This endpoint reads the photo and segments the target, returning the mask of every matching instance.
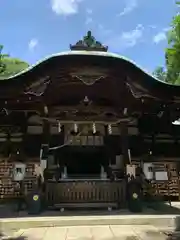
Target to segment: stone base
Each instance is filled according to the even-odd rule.
[[[83,226],[106,225],[153,225],[157,227],[165,226],[173,228],[178,228],[180,220],[180,215],[133,215],[130,214],[126,215],[119,215],[89,216],[68,216],[46,217],[44,216],[40,217],[36,217],[14,218],[8,218],[0,219],[0,230],[7,229],[25,229],[29,228],[52,227],[56,227],[79,226]]]

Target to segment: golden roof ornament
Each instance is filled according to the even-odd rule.
[[[99,51],[106,52],[108,51],[108,47],[103,45],[98,41],[97,42],[95,38],[92,34],[91,31],[88,31],[86,36],[83,37],[83,40],[79,40],[75,45],[70,45],[70,49],[73,51]]]

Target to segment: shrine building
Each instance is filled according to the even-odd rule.
[[[155,195],[173,200],[180,200],[180,163],[180,128],[179,124],[180,112],[180,86],[175,86],[159,80],[146,72],[135,63],[124,57],[108,51],[108,47],[101,44],[88,32],[84,38],[71,46],[69,51],[57,53],[45,58],[27,69],[15,75],[0,81],[0,200],[13,199],[15,196],[16,172],[23,162],[25,167],[23,171],[26,190],[31,191],[37,180],[36,168],[40,167],[42,174],[46,168],[47,176],[43,176],[45,185],[45,197],[49,207],[87,206],[123,207],[126,200],[126,178],[127,168],[131,166],[142,166],[145,177],[149,180]],[[55,177],[58,168],[60,172],[59,178]]]

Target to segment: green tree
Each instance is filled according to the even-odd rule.
[[[2,62],[5,66],[5,70],[4,71],[0,73],[0,77],[1,79],[5,79],[18,73],[27,68],[28,68],[29,64],[19,59],[15,58],[7,57],[9,58],[4,58]]]
[[[165,59],[166,57],[167,75],[167,81],[172,83],[175,84],[180,84],[180,13],[179,13],[174,16],[171,24],[171,28],[168,33],[168,47],[166,50]],[[179,2],[175,3],[179,6],[180,4]]]
[[[20,72],[25,69],[29,66],[29,64],[21,60],[16,58],[12,58],[7,54],[3,54],[3,45],[0,45],[0,79],[5,79]]]
[[[153,75],[157,78],[162,81],[166,81],[167,74],[164,68],[160,66],[158,67],[154,70]]]
[[[4,54],[3,53],[3,45],[0,45],[0,73],[4,72],[6,68],[6,66],[4,62],[3,61],[4,57],[8,57],[10,55]]]

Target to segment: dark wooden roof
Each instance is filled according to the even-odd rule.
[[[146,97],[169,102],[179,102],[180,98],[180,86],[175,86],[161,81],[155,78],[143,70],[131,61],[119,55],[106,52],[82,51],[70,51],[68,52],[63,52],[51,56],[45,59],[33,66],[16,75],[0,81],[0,99],[11,98],[11,97],[21,95],[33,86],[42,84],[47,86],[48,92],[50,92],[50,88],[56,86],[54,90],[58,88],[59,83],[66,79],[69,83],[65,83],[70,86],[76,74],[78,76],[83,74],[83,69],[87,69],[85,75],[87,75],[88,70],[91,74],[88,73],[90,80],[96,77],[92,75],[97,75],[98,80],[98,74],[103,76],[99,80],[103,82],[103,78],[115,79],[117,88],[121,88],[122,83],[129,88],[135,98]],[[79,78],[79,82],[83,82],[83,78]],[[88,84],[84,82],[85,86],[94,84]],[[87,81],[87,76],[83,76]],[[58,93],[54,92],[54,97]],[[93,83],[96,83],[95,79]]]
[[[24,118],[32,114],[38,114],[42,120],[45,116],[57,123],[57,121],[93,121],[117,123],[122,120],[132,121],[144,115],[150,115],[155,116],[155,122],[157,122],[157,118],[164,119],[170,123],[179,118],[180,100],[180,86],[176,86],[160,81],[128,59],[120,55],[107,52],[107,47],[96,41],[89,31],[86,36],[75,44],[70,46],[71,51],[63,52],[52,55],[23,71],[15,75],[0,81],[0,115],[3,122],[9,122],[15,125],[22,125],[18,122],[24,122]],[[48,108],[48,114],[44,112]]]
[[[101,106],[116,109],[115,113],[125,108],[131,109],[132,112],[141,111],[146,108],[146,111],[151,112],[156,108],[161,109],[161,106],[166,106],[177,109],[180,105],[180,86],[175,86],[158,80],[128,59],[122,56],[108,52],[108,47],[103,45],[92,36],[91,31],[88,31],[87,35],[70,47],[71,51],[63,52],[52,55],[23,71],[15,75],[5,79],[1,79],[0,84],[0,107],[2,108],[27,110],[31,109],[36,110],[45,105],[52,108],[59,106],[67,108],[69,106],[76,106],[75,109],[83,99],[88,98],[93,104],[93,106]],[[144,105],[144,100],[147,103]]]

